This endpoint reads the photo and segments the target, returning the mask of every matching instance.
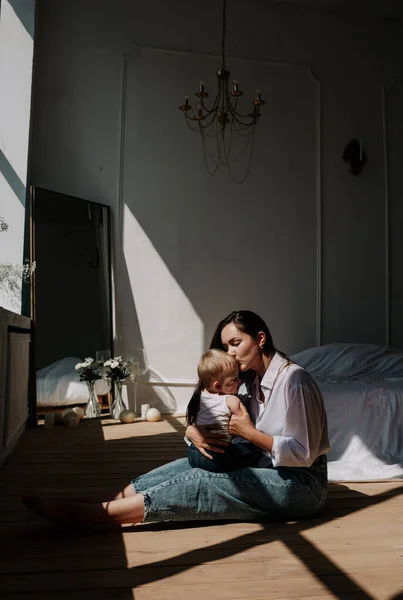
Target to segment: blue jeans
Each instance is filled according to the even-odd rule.
[[[256,466],[262,457],[262,453],[252,444],[248,443],[238,443],[229,445],[226,449],[224,453],[218,453],[209,451],[213,458],[212,459],[206,458],[192,443],[189,447],[188,452],[188,457],[189,463],[192,468],[200,468],[210,472],[219,473],[228,472],[245,467],[251,466]]]
[[[226,473],[212,473],[202,469],[191,467],[187,458],[176,460],[139,477],[132,482],[135,493],[142,493],[144,498],[144,522],[159,521],[223,520],[255,521],[260,522],[274,520],[295,520],[311,516],[322,508],[327,498],[327,462],[325,456],[320,456],[311,467],[293,468],[289,467],[267,468],[246,467]]]

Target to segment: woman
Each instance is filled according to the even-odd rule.
[[[322,396],[311,376],[275,349],[268,327],[260,317],[251,311],[236,311],[220,322],[212,339],[211,348],[222,349],[236,358],[243,381],[237,394],[243,402],[242,416],[231,416],[230,432],[261,448],[262,458],[258,467],[247,467],[226,473],[215,473],[191,467],[187,459],[181,459],[165,465],[137,478],[115,499],[101,503],[76,503],[25,497],[26,504],[40,515],[58,522],[101,523],[137,523],[150,521],[220,519],[248,521],[293,520],[312,515],[321,509],[327,498],[327,466],[325,453],[329,450],[326,415]],[[201,427],[189,426],[185,435],[206,457],[210,457],[209,451],[224,452],[226,443]]]

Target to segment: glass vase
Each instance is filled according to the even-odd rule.
[[[86,418],[93,418],[100,417],[101,413],[101,407],[95,394],[94,385],[94,381],[87,381],[87,383],[89,394],[89,399],[87,404],[85,408],[85,412]]]
[[[128,352],[128,360],[131,365],[131,378],[133,382],[134,386],[134,412],[137,417],[138,414],[138,403],[137,399],[138,395],[138,388],[139,378],[147,373],[149,367],[147,358],[146,353],[144,349],[140,348],[141,349],[133,349]]]
[[[123,402],[122,395],[122,381],[116,381],[114,387],[115,393],[115,397],[114,401],[111,406],[111,417],[118,420],[122,411],[126,408]]]

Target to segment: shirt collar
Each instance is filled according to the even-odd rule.
[[[277,351],[273,357],[262,379],[260,384],[263,389],[267,390],[271,390],[279,371],[287,361],[287,359],[283,358]]]

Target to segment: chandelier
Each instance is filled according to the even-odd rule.
[[[185,102],[178,108],[183,112],[186,122],[191,129],[200,133],[202,142],[205,165],[210,175],[214,175],[220,165],[225,165],[228,169],[231,177],[237,184],[245,181],[250,169],[253,151],[255,128],[260,116],[260,108],[265,102],[261,97],[259,88],[256,92],[256,97],[252,102],[252,110],[248,112],[242,108],[240,100],[243,94],[239,87],[237,79],[230,84],[230,73],[226,66],[225,52],[226,30],[226,8],[227,0],[223,0],[222,21],[222,65],[217,74],[217,90],[215,98],[210,108],[206,103],[206,99],[209,95],[205,90],[204,82],[200,81],[199,90],[194,94],[198,98],[197,105],[193,108],[189,102],[189,97],[185,95]],[[242,179],[237,179],[234,175],[232,166],[245,154],[247,157],[245,171]]]

